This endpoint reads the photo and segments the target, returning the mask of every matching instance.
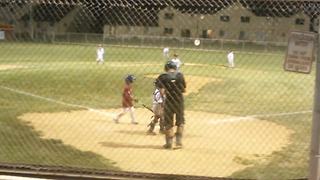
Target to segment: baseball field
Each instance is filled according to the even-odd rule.
[[[171,53],[178,53],[184,64],[181,69],[187,81],[187,91],[185,95],[186,123],[183,150],[163,150],[164,136],[159,134],[154,136],[146,135],[147,127],[152,114],[142,104],[151,106],[154,80],[163,70],[164,60],[161,48],[105,46],[105,64],[101,65],[95,63],[95,45],[22,43],[0,43],[0,162],[80,167],[140,172],[243,178],[268,179],[285,179],[307,177],[308,165],[315,71],[310,74],[301,74],[283,71],[282,66],[286,52],[254,52],[249,49],[235,52],[235,69],[226,68],[226,51],[203,51],[199,49],[171,49]],[[137,78],[134,85],[134,93],[139,102],[135,105],[136,109],[135,114],[139,125],[131,125],[128,114],[121,119],[119,124],[113,123],[112,118],[121,111],[121,96],[124,77],[128,74],[134,74]]]

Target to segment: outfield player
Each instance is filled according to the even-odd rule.
[[[233,68],[234,68],[235,64],[234,63],[234,52],[233,51],[229,51],[227,55],[228,67]]]
[[[116,122],[114,123],[119,123],[119,119],[128,112],[129,112],[131,119],[131,123],[133,124],[137,124],[139,123],[135,121],[134,109],[133,102],[135,100],[133,94],[133,83],[135,79],[136,78],[132,75],[128,75],[125,79],[125,83],[122,95],[122,103],[123,111],[116,116],[113,120]]]
[[[165,144],[163,147],[166,149],[172,149],[173,138],[174,134],[176,138],[176,148],[182,148],[182,139],[185,121],[184,114],[184,100],[183,93],[185,92],[186,86],[185,80],[183,74],[177,71],[176,65],[172,61],[168,61],[165,65],[165,71],[167,72],[162,74],[158,77],[160,90],[161,94],[165,96],[164,109],[164,115],[165,137]],[[177,129],[175,134],[173,129],[176,124]],[[176,118],[175,125],[174,123],[174,114]]]
[[[182,64],[182,63],[178,56],[179,55],[175,53],[173,56],[173,59],[171,61],[176,65],[176,69],[178,72],[180,68]]]
[[[99,44],[97,49],[96,52],[97,59],[96,57],[97,64],[104,64],[104,53],[105,53],[104,49],[101,44]]]
[[[159,83],[158,78],[154,83],[155,87],[155,90],[153,94],[153,104],[152,109],[154,113],[153,119],[152,120],[148,126],[149,126],[149,130],[147,132],[148,134],[152,134],[152,135],[156,134],[154,132],[155,125],[159,122],[160,128],[160,133],[164,133],[163,115],[163,98],[160,92]]]
[[[169,56],[170,58],[169,53],[169,49],[170,48],[166,47],[163,49],[163,56],[167,62],[168,59],[169,61]]]

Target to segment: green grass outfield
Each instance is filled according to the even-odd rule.
[[[41,134],[17,119],[19,115],[32,112],[48,112],[69,111],[79,108],[56,103],[25,94],[27,93],[67,103],[94,108],[120,108],[121,94],[125,74],[134,74],[137,78],[135,85],[135,94],[142,102],[150,103],[153,89],[153,79],[145,76],[149,74],[160,74],[163,70],[164,59],[161,48],[142,48],[106,46],[106,61],[104,65],[96,65],[95,60],[95,45],[63,45],[23,43],[0,43],[0,67],[6,65],[15,65],[15,69],[0,70],[0,162],[13,163],[24,163],[112,169],[118,169],[115,164],[99,155],[88,152],[83,152],[55,140],[45,140],[40,138]],[[263,161],[238,160],[242,163],[253,164],[250,168],[234,173],[232,177],[241,178],[281,179],[306,177],[308,172],[310,132],[312,113],[298,113],[312,110],[313,102],[314,78],[314,71],[310,74],[301,74],[284,71],[282,67],[284,59],[284,53],[269,54],[245,52],[235,52],[235,69],[226,68],[226,52],[218,51],[206,51],[186,49],[170,49],[179,54],[182,61],[189,64],[198,64],[199,66],[186,65],[181,68],[185,75],[201,76],[222,79],[221,83],[212,82],[206,85],[197,93],[190,94],[186,98],[186,109],[241,116],[258,115],[261,120],[272,121],[287,127],[294,132],[290,139],[291,144],[279,152],[275,152]]]

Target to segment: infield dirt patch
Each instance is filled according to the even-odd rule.
[[[37,132],[38,130],[44,139],[55,139],[62,140],[65,144],[73,146],[78,149],[85,151],[90,151],[101,155],[115,162],[118,167],[125,171],[195,175],[221,177],[228,176],[237,171],[244,169],[250,165],[239,162],[240,158],[251,159],[261,159],[275,151],[280,150],[288,144],[291,131],[284,127],[270,122],[257,119],[248,119],[241,121],[225,121],[221,123],[215,123],[225,119],[239,118],[226,115],[215,114],[202,112],[186,111],[186,123],[184,139],[184,149],[171,151],[162,149],[164,142],[164,136],[159,134],[155,136],[146,135],[147,127],[151,114],[147,109],[136,109],[135,113],[139,124],[133,126],[130,122],[128,114],[121,119],[119,124],[115,124],[112,120],[115,114],[121,111],[121,109],[109,109],[104,110],[88,111],[88,110],[54,113],[35,113],[25,114],[19,117],[22,121],[28,122]]]

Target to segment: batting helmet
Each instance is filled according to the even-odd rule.
[[[132,82],[136,79],[134,75],[129,74],[129,75],[126,76],[125,81],[128,83],[134,83]]]
[[[173,69],[176,70],[177,68],[176,64],[172,61],[168,61],[165,65],[165,70],[168,71],[169,69]]]
[[[156,79],[154,82],[154,86],[157,88],[161,87],[160,86],[160,82],[159,79]]]

